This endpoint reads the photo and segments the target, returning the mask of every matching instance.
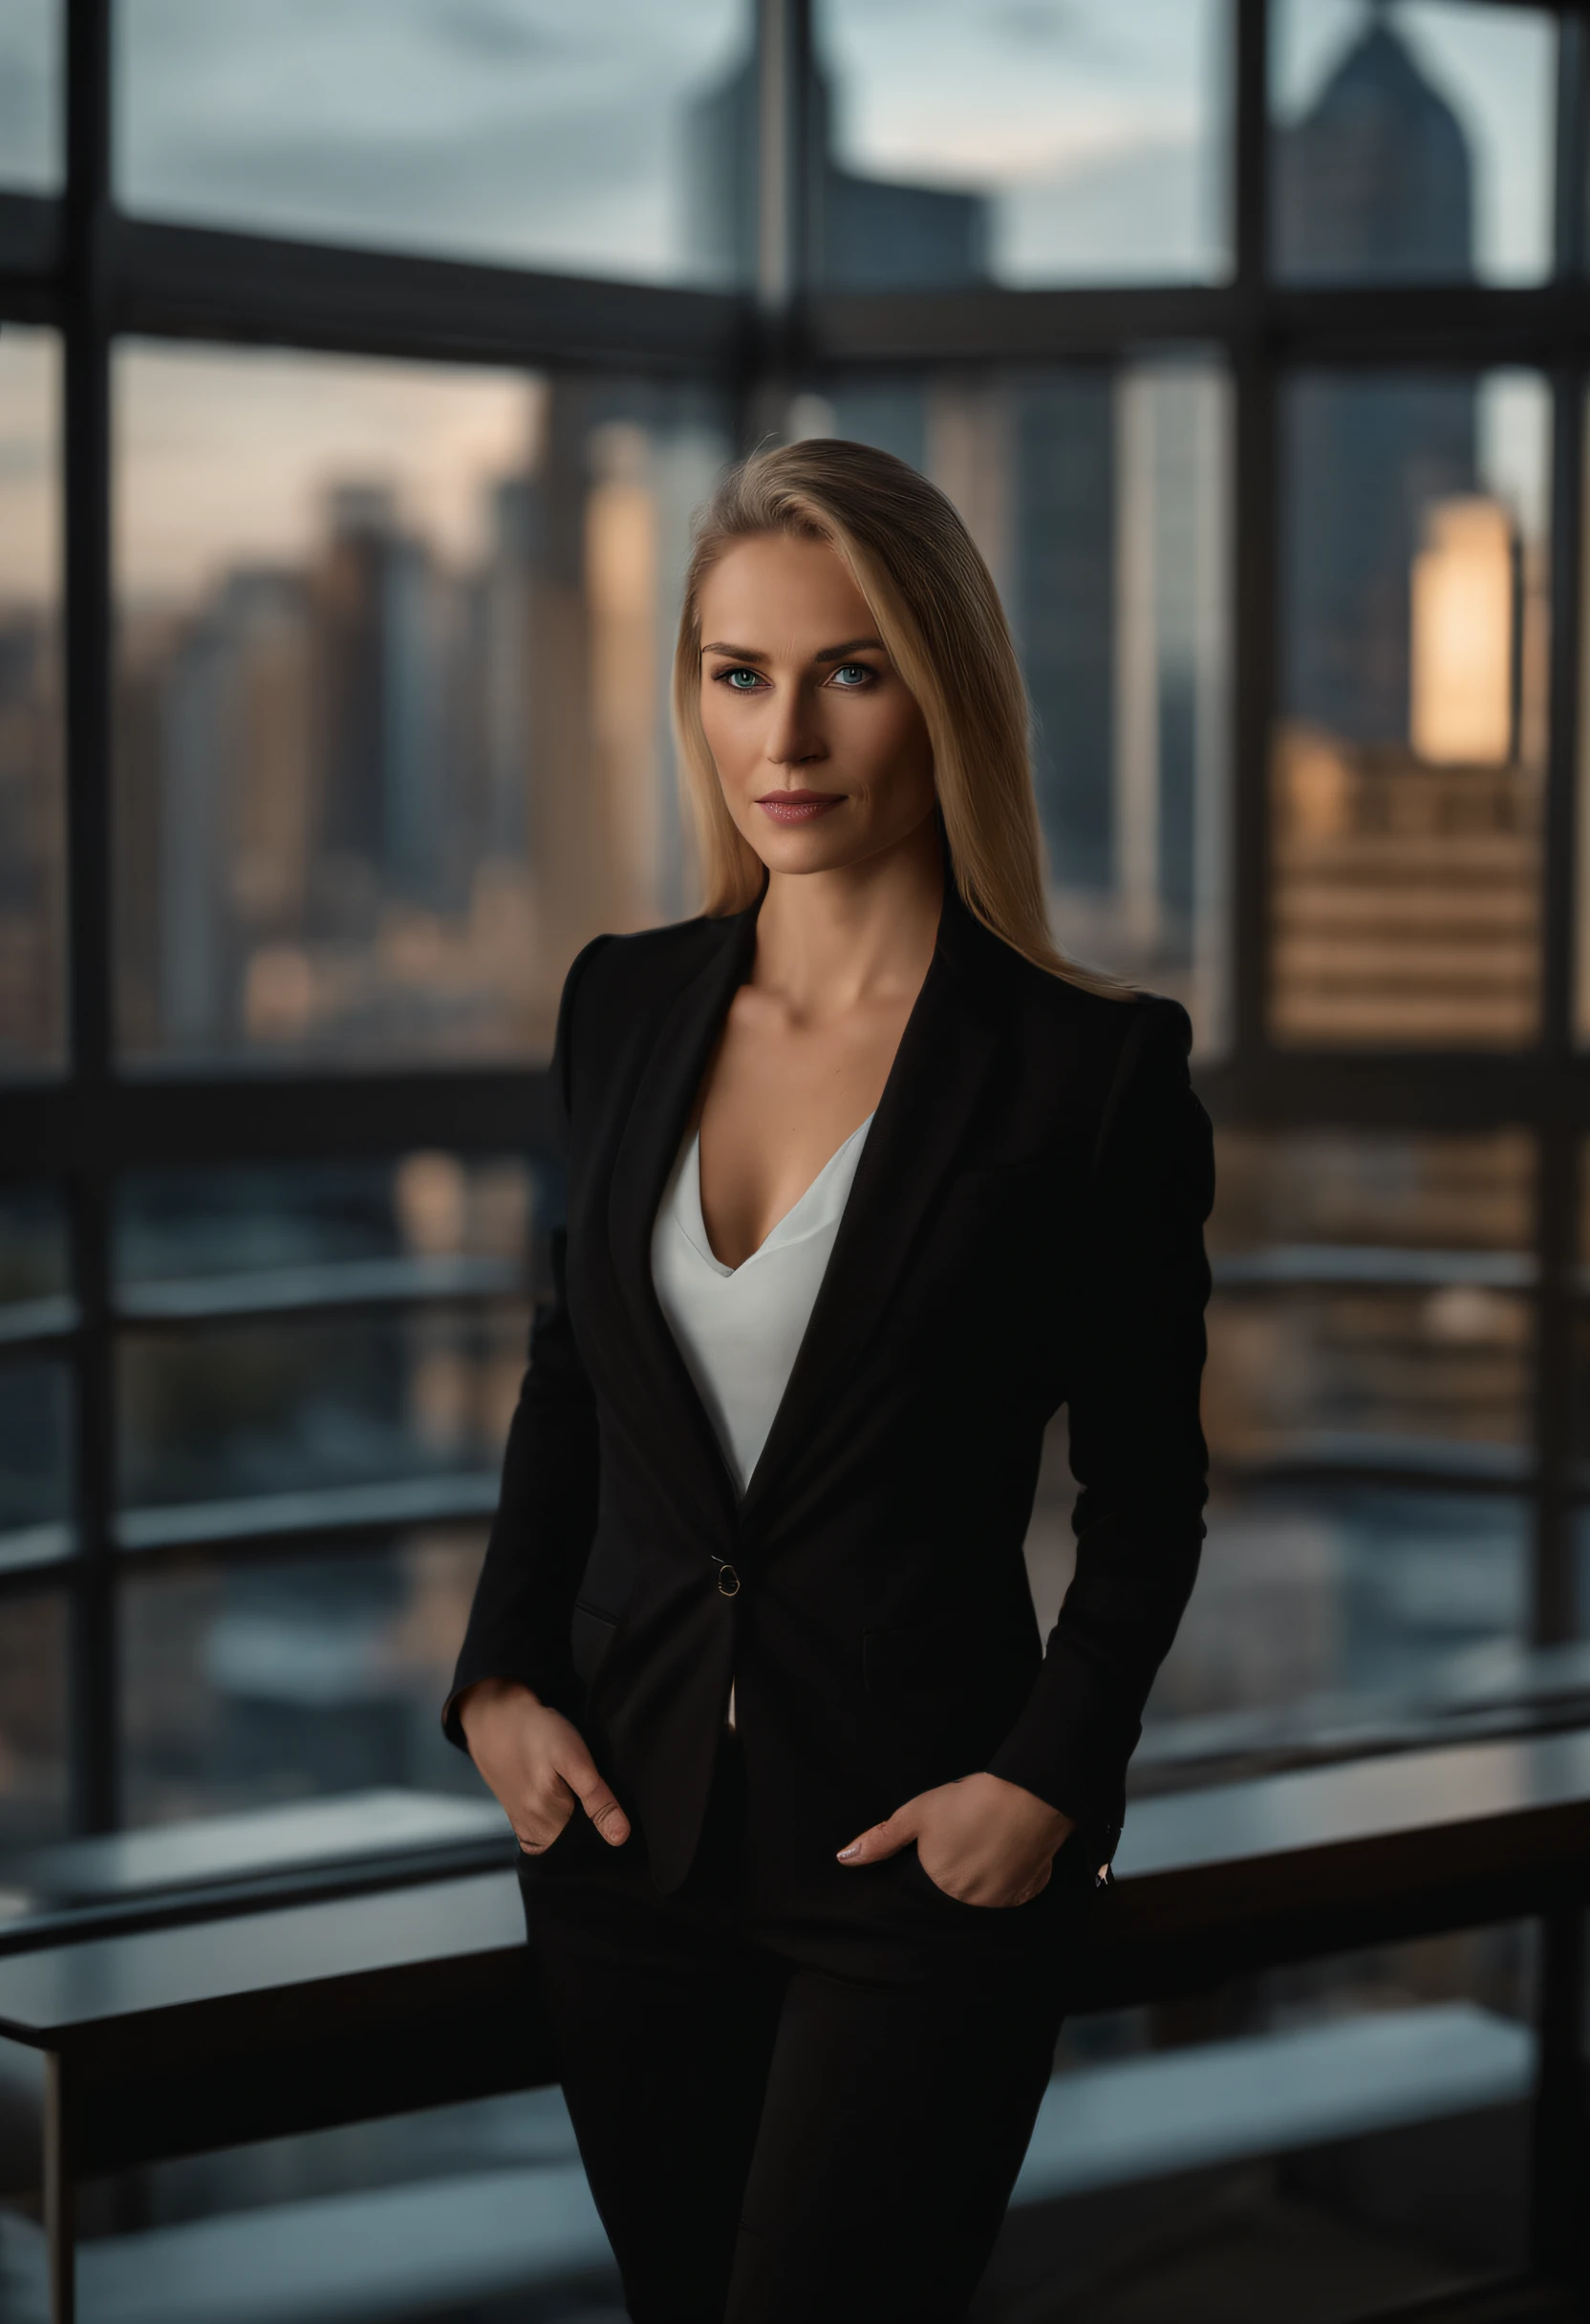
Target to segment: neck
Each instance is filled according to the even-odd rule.
[[[772,872],[758,916],[754,985],[779,996],[796,1016],[808,1022],[838,1015],[865,1001],[916,994],[935,950],[947,872],[935,816],[929,815],[906,839],[867,862],[804,874]]]

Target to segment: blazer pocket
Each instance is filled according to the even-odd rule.
[[[578,1600],[572,1613],[570,1628],[570,1654],[575,1672],[588,1689],[593,1682],[611,1646],[618,1626],[617,1620]]]

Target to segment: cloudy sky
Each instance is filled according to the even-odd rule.
[[[691,101],[743,58],[746,43],[740,0],[270,0],[269,7],[217,7],[214,0],[120,0],[117,10],[119,99],[117,119],[118,183],[127,206],[149,213],[646,279],[675,278],[685,270],[681,149]]]
[[[693,105],[748,53],[748,0],[283,0],[251,9],[202,0],[118,0],[118,183],[127,206],[154,214],[653,280],[688,279],[692,265],[683,196]],[[1217,277],[1229,260],[1223,131],[1227,0],[817,0],[818,37],[833,88],[840,153],[852,166],[886,177],[980,189],[992,197],[996,267],[1007,281]],[[1401,0],[1392,15],[1468,129],[1476,163],[1481,270],[1494,281],[1530,280],[1545,265],[1554,30],[1545,11],[1441,0]],[[6,0],[0,11],[0,183],[42,187],[57,171],[57,0]],[[1275,0],[1273,81],[1278,114],[1294,118],[1366,20],[1369,0]]]
[[[207,0],[117,0],[118,183],[124,203],[144,212],[654,279],[688,274],[682,188],[691,106],[746,54],[744,0],[277,0],[252,9]],[[1010,281],[1218,275],[1228,257],[1221,213],[1224,0],[819,0],[818,27],[844,161],[883,177],[978,188],[992,197],[999,267]],[[463,554],[485,478],[518,463],[534,423],[535,390],[509,377],[247,352],[130,348],[118,363],[118,552],[124,580],[140,590],[192,590],[222,560],[302,555],[332,476],[386,477],[441,546]],[[1394,11],[1424,69],[1460,113],[1475,154],[1482,269],[1494,280],[1527,280],[1544,265],[1554,33],[1541,11],[1411,0]],[[0,593],[41,590],[54,574],[54,347],[46,334],[0,334]],[[0,7],[0,183],[46,185],[59,161],[52,124],[55,0],[5,0]],[[1295,118],[1366,21],[1366,0],[1276,0],[1273,82],[1278,116]],[[1538,504],[1541,439],[1535,394],[1523,382],[1487,398],[1490,460],[1522,502]]]

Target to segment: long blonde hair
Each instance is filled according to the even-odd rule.
[[[1023,680],[996,587],[959,515],[946,496],[908,464],[880,449],[839,439],[811,439],[758,452],[726,473],[698,517],[684,591],[672,686],[675,733],[698,843],[708,916],[748,908],[760,891],[764,868],[730,815],[700,720],[700,590],[707,572],[737,541],[774,533],[825,542],[844,559],[868,604],[894,667],[922,710],[933,751],[937,796],[954,876],[963,904],[981,923],[1037,967],[1086,989],[1124,998],[1131,986],[1070,959],[1056,946],[1048,926]]]

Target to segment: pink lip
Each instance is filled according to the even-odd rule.
[[[763,794],[756,803],[777,822],[789,825],[800,824],[814,820],[842,803],[842,795],[818,793],[802,789]]]

